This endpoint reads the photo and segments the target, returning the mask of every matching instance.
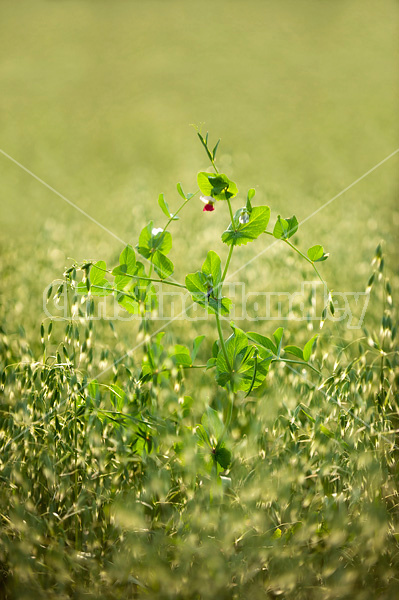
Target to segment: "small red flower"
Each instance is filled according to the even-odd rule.
[[[215,209],[214,205],[215,201],[212,197],[208,196],[201,195],[200,198],[200,199],[205,205],[203,209],[204,212],[211,212],[215,210]]]

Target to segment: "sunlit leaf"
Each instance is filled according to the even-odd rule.
[[[256,239],[265,231],[270,218],[270,208],[266,206],[261,206],[259,207],[253,207],[250,213],[248,222],[244,223],[240,222],[240,217],[242,213],[243,209],[239,209],[234,216],[233,221],[222,235],[222,241],[228,245],[243,245]]]
[[[217,200],[226,200],[235,196],[238,192],[236,184],[229,179],[225,174],[219,174],[204,172],[199,172],[197,178],[198,186],[201,192],[206,196],[210,196]]]

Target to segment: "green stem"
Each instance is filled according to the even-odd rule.
[[[222,287],[222,285],[226,277],[228,268],[229,266],[233,251],[234,247],[233,243],[230,247],[230,248],[226,263],[221,280],[221,282],[220,286]]]
[[[219,172],[213,159],[211,157],[211,162],[214,169],[216,173],[220,173]]]
[[[150,345],[145,341],[147,335],[149,331],[148,320],[147,322],[146,316],[145,309],[143,309],[143,304],[141,301],[140,304],[141,329],[143,331],[144,339],[143,348],[145,353],[147,354],[149,363],[152,369],[155,369],[154,361],[153,358]]]
[[[139,275],[134,275],[126,273],[123,273],[123,277],[128,277],[134,279],[142,280],[152,282],[165,283],[165,284],[186,289],[186,286],[177,282],[173,282],[166,279],[153,278]],[[112,275],[112,271],[107,269],[101,269],[97,267],[98,268],[104,272],[106,272]],[[102,289],[101,286],[95,286],[95,285],[91,287],[96,287]]]
[[[219,316],[217,312],[215,312],[215,316],[218,330],[219,337],[222,349],[227,366],[228,369],[231,373],[231,369],[228,357],[227,351],[224,340]]]
[[[221,435],[219,439],[218,446],[220,446],[221,445],[229,427],[232,419],[232,415],[234,406],[235,393],[231,392],[229,396],[230,396],[229,410],[225,424]]]
[[[313,261],[311,260],[304,254],[295,246],[290,242],[288,240],[284,240],[287,245],[289,246],[298,254],[310,264],[311,264],[318,277],[323,284],[327,286],[326,282],[324,280],[320,274]]]
[[[295,246],[290,242],[286,239],[282,239],[280,240],[284,242],[289,246],[299,255],[310,264],[311,264],[313,268],[321,282],[325,285],[328,291],[329,291],[327,285],[327,284],[320,274],[317,268],[312,260],[311,260]],[[273,233],[272,232],[264,231],[264,233],[272,237],[274,237]]]
[[[302,365],[311,369],[319,375],[322,376],[321,372],[310,364],[309,363],[298,360],[289,359],[285,358],[279,358],[271,361],[272,362],[283,362]]]
[[[175,282],[170,281],[166,279],[153,278],[139,275],[134,275],[127,273],[123,273],[123,277],[129,277],[129,278],[142,280],[152,282],[164,283],[172,286],[179,287],[186,289],[185,285]],[[103,269],[100,267],[96,266],[97,269],[106,273],[113,274],[111,270],[107,269]],[[151,260],[151,263],[149,275],[151,275],[152,271],[153,264]],[[99,289],[105,289],[100,286],[93,285],[92,287]]]
[[[230,214],[231,222],[232,226],[234,230],[235,232],[236,230],[234,222],[234,218],[231,203],[229,197],[227,200]]]
[[[176,212],[172,215],[166,224],[163,231],[166,231],[171,222],[174,220],[173,217],[177,216],[183,208],[189,201],[190,200],[199,193],[200,190],[197,190],[190,198],[185,200],[180,206]]]

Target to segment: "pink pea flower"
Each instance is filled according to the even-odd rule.
[[[211,212],[215,210],[214,203],[215,205],[215,201],[213,197],[201,195],[200,198],[200,199],[205,205],[203,209],[203,211],[207,212]]]

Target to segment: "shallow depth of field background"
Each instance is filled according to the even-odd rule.
[[[162,190],[173,209],[180,202],[174,187],[179,180],[187,191],[196,190],[196,172],[209,166],[191,124],[203,123],[213,139],[222,138],[218,162],[244,194],[249,187],[257,188],[257,202],[270,204],[273,216],[297,214],[299,222],[395,150],[398,144],[397,91],[399,87],[396,2],[267,2],[93,1],[2,2],[0,6],[0,81],[1,149],[127,242],[135,244],[146,219],[154,218],[157,226],[164,224],[156,199]],[[42,289],[74,259],[96,258],[114,262],[123,245],[0,154],[0,241],[2,256],[1,301],[9,323],[22,324],[32,339],[37,335],[42,317]],[[320,241],[331,256],[322,268],[331,287],[338,291],[361,291],[366,287],[370,261],[378,241],[385,240],[388,268],[397,273],[395,237],[399,224],[399,211],[396,203],[398,154],[299,228],[297,240],[301,248]],[[229,219],[222,205],[214,214],[202,214],[199,202],[193,202],[175,235],[173,256],[178,281],[201,264],[206,250],[212,248],[224,255],[220,235]],[[276,246],[238,274],[261,290],[294,291],[302,280],[286,270],[287,249]],[[233,271],[271,242],[266,238],[235,253]]]
[[[0,365],[27,360],[38,373],[43,350],[40,340],[44,289],[74,261],[105,259],[113,267],[126,243],[136,245],[140,231],[151,218],[157,228],[166,224],[156,199],[163,191],[172,211],[181,203],[175,187],[179,180],[186,192],[195,192],[197,171],[208,169],[209,163],[191,124],[202,125],[212,141],[221,138],[217,164],[241,190],[232,207],[243,206],[248,188],[256,188],[254,203],[271,206],[270,230],[278,214],[304,221],[293,241],[303,250],[319,242],[331,256],[319,269],[334,291],[364,292],[377,244],[381,242],[394,299],[399,291],[398,246],[398,153],[340,196],[341,192],[398,149],[398,5],[395,1],[305,0],[111,0],[0,0],[0,341],[8,339]],[[213,505],[205,488],[197,485],[195,427],[207,405],[223,408],[224,391],[217,390],[212,372],[189,372],[183,392],[194,399],[176,438],[158,436],[159,448],[143,458],[132,455],[143,476],[113,474],[113,465],[122,472],[130,451],[119,428],[100,422],[100,436],[86,422],[76,443],[76,390],[59,374],[66,410],[59,422],[24,430],[24,396],[40,414],[52,400],[46,390],[47,380],[30,377],[30,366],[9,368],[3,400],[2,435],[9,453],[2,456],[10,475],[1,475],[0,596],[2,580],[15,575],[17,600],[37,598],[105,598],[148,597],[131,574],[148,584],[156,598],[186,599],[238,598],[243,588],[250,598],[264,598],[266,589],[282,598],[368,600],[371,596],[390,600],[397,581],[399,525],[394,437],[398,424],[394,386],[397,355],[380,380],[378,351],[358,344],[341,348],[365,334],[327,321],[317,347],[316,360],[326,379],[341,359],[333,398],[317,391],[318,377],[310,373],[310,382],[277,365],[257,395],[237,402],[237,417],[229,439],[233,451],[232,492]],[[315,274],[283,245],[265,236],[234,251],[230,269],[233,281],[243,281],[251,292],[294,292]],[[201,267],[208,250],[214,250],[225,260],[228,250],[219,237],[229,223],[228,208],[219,202],[214,213],[202,213],[202,204],[194,197],[174,226],[171,256],[178,282]],[[107,325],[95,323],[95,354],[87,375],[90,380],[137,344],[137,323],[114,322],[115,338]],[[217,334],[213,319],[196,322],[175,321],[166,327],[168,342],[191,344],[195,334],[207,334],[198,359],[205,363]],[[313,335],[311,323],[240,323],[239,327],[269,335],[281,324],[288,328],[286,343],[302,344]],[[181,409],[179,386],[153,388],[153,405],[168,424]],[[364,323],[378,338],[384,308],[381,293],[373,292]],[[76,499],[70,487],[79,451],[82,519],[74,548]],[[193,462],[181,465],[174,443],[192,451]],[[112,525],[112,502],[121,490],[119,525]],[[133,377],[125,375],[118,382],[134,402]],[[169,451],[179,494],[175,494],[164,458]],[[65,323],[54,326],[52,344],[63,343]],[[304,519],[303,531],[284,530],[284,522]],[[73,203],[113,233],[114,237],[68,203]],[[349,374],[343,371],[351,359],[359,359]],[[384,414],[382,397],[386,391],[390,403]],[[28,173],[26,169],[64,197],[66,201]],[[59,440],[49,451],[46,436]],[[302,577],[303,596],[294,595]],[[315,418],[300,412],[300,401]],[[133,509],[122,494],[130,490]],[[168,499],[172,502],[153,502],[153,495]],[[281,543],[274,537],[283,522]],[[42,495],[42,482],[53,477]],[[20,463],[27,472],[18,480]],[[138,369],[140,353],[131,360]],[[310,215],[339,194],[327,207]],[[15,434],[15,446],[5,440]]]

